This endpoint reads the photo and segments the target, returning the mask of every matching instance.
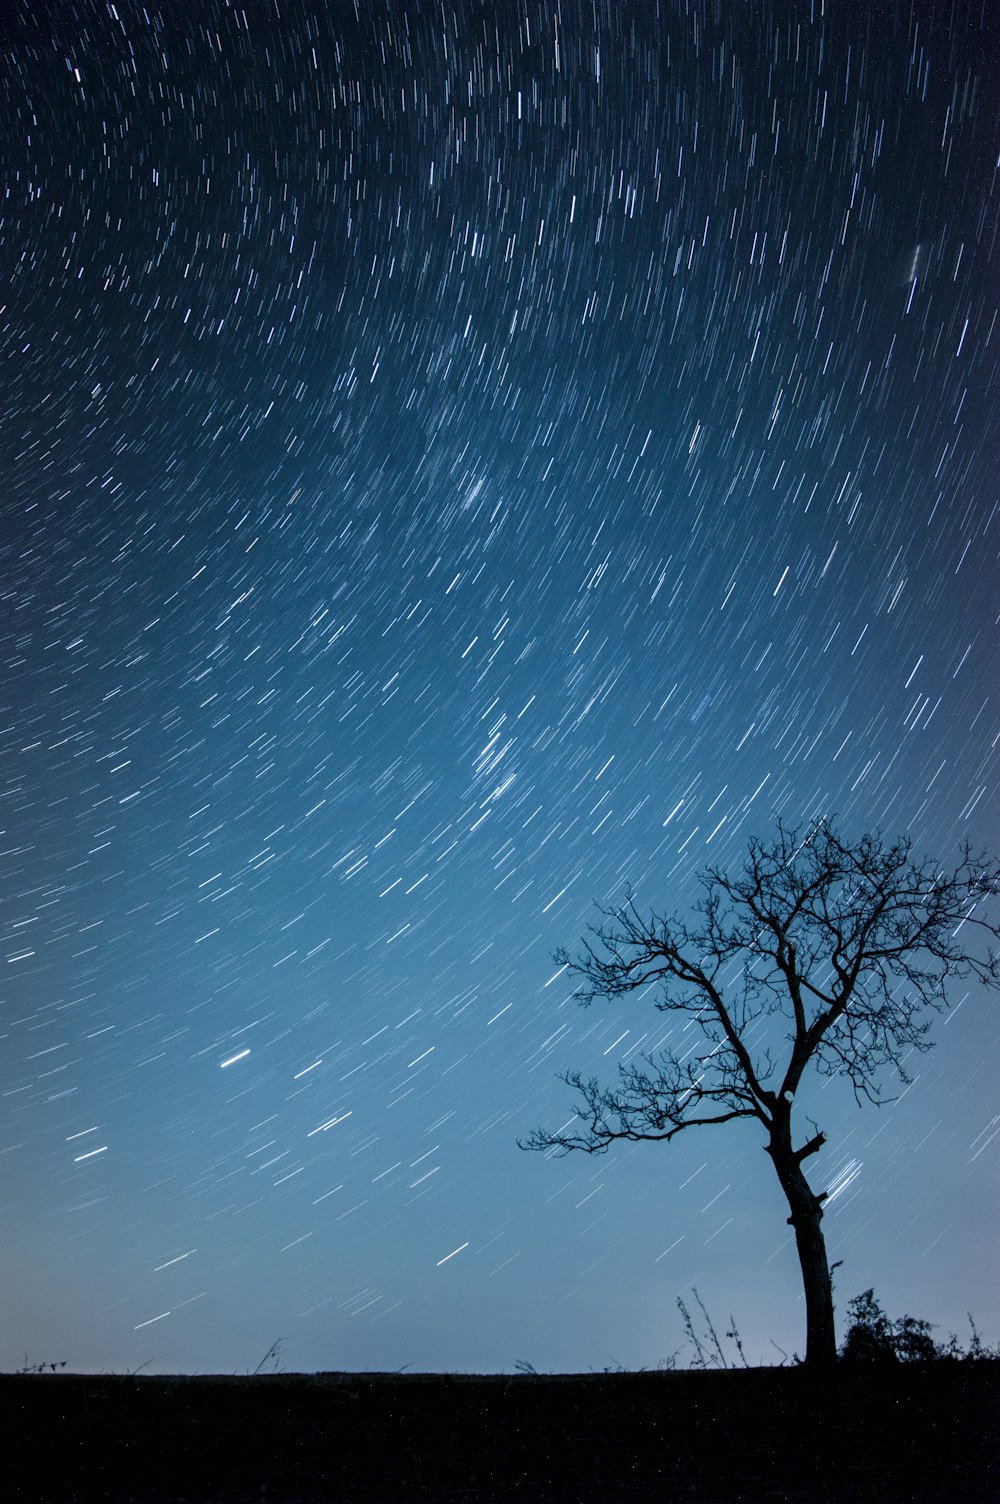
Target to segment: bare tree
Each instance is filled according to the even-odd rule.
[[[790,1210],[804,1285],[807,1322],[806,1364],[823,1367],[837,1360],[831,1279],[821,1222],[826,1193],[815,1194],[802,1167],[827,1141],[818,1129],[797,1145],[791,1120],[797,1092],[806,1069],[848,1078],[858,1102],[880,1104],[887,1070],[908,1083],[905,1061],[911,1052],[929,1050],[930,1014],[948,1007],[955,982],[967,980],[1000,989],[1000,956],[992,948],[1000,927],[982,916],[983,901],[1000,893],[1000,864],[963,849],[961,862],[950,872],[931,859],[914,860],[909,838],[886,843],[877,832],[848,844],[824,821],[802,838],[780,824],[770,845],[754,840],[738,877],[711,867],[699,878],[703,892],[692,919],[641,915],[630,892],[622,905],[603,910],[577,958],[560,951],[555,959],[582,980],[575,997],[584,1005],[650,991],[659,1010],[686,1019],[682,1055],[669,1048],[620,1067],[617,1085],[606,1086],[571,1071],[562,1077],[580,1095],[576,1119],[563,1131],[534,1130],[522,1149],[603,1152],[616,1140],[669,1140],[685,1130],[748,1118],[757,1122]]]

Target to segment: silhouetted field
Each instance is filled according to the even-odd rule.
[[[176,1378],[54,1375],[0,1376],[0,1406],[9,1439],[7,1477],[19,1479],[4,1498],[68,1504],[249,1504],[313,1504],[320,1500],[346,1504],[469,1504],[477,1500],[534,1504],[706,1504],[851,1501],[959,1501],[972,1504],[1000,1499],[998,1424],[1000,1363],[905,1365],[890,1370],[838,1371],[821,1381],[796,1368],[550,1376],[490,1376],[343,1374]]]

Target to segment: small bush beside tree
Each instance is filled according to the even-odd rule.
[[[970,1315],[972,1338],[968,1348],[963,1349],[954,1334],[944,1343],[936,1342],[931,1335],[933,1324],[907,1315],[893,1320],[888,1317],[870,1288],[852,1299],[848,1306],[849,1327],[840,1351],[841,1362],[851,1366],[878,1365],[949,1360],[976,1361],[995,1361],[1000,1359],[1000,1348],[985,1346]]]

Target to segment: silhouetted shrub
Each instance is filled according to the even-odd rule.
[[[994,1361],[1000,1358],[1000,1349],[987,1347],[982,1341],[971,1317],[972,1339],[968,1349],[963,1349],[954,1334],[944,1343],[938,1343],[931,1337],[932,1323],[906,1315],[893,1321],[888,1317],[874,1296],[873,1288],[851,1299],[848,1307],[849,1327],[840,1351],[841,1361],[852,1365],[905,1363],[938,1361],[946,1359],[968,1361]]]

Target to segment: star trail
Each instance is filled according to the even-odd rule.
[[[4,1366],[63,1359],[75,1370],[248,1371],[277,1338],[295,1370],[652,1367],[682,1344],[675,1300],[694,1285],[722,1320],[733,1311],[752,1362],[804,1348],[792,1231],[750,1130],[557,1160],[519,1153],[516,1138],[571,1111],[560,1069],[602,1073],[662,1042],[664,1017],[648,1006],[580,1010],[552,957],[630,885],[643,908],[689,906],[706,863],[737,863],[750,836],[832,815],[848,833],[879,828],[952,862],[962,840],[997,850],[997,42],[985,3],[659,0],[114,3],[17,4],[4,23],[0,520],[0,1177],[4,1198]],[[973,988],[935,1031],[940,1043],[893,1106],[861,1113],[841,1085],[819,1083],[807,1107],[821,1122],[838,1306],[872,1284],[889,1309],[997,1340],[1000,1298],[989,1272],[995,1238],[1000,1110],[996,1017]]]

